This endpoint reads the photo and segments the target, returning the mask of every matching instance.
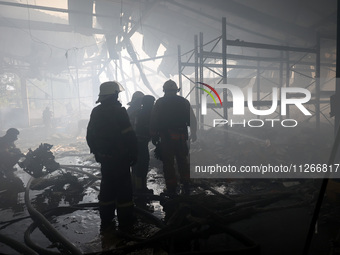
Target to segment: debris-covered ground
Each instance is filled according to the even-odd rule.
[[[29,206],[42,214],[59,233],[76,247],[81,254],[98,254],[103,251],[107,254],[174,254],[178,253],[193,254],[216,252],[235,254],[241,251],[245,254],[301,254],[308,230],[320,186],[321,179],[236,179],[232,178],[214,179],[193,179],[191,196],[181,196],[171,199],[161,195],[164,187],[161,163],[152,156],[148,178],[148,187],[154,189],[154,195],[142,195],[135,198],[137,221],[133,229],[122,231],[114,225],[107,233],[99,234],[99,214],[97,209],[100,169],[89,151],[83,135],[78,137],[57,133],[39,141],[34,136],[39,130],[31,128],[23,131],[16,145],[26,154],[30,148],[34,151],[42,143],[52,144],[51,152],[60,165],[59,169],[29,182],[30,176],[19,167],[15,174],[20,178],[14,183],[2,183],[0,190],[1,215],[0,234],[5,235],[28,247],[40,249],[40,254],[57,254],[61,252],[67,254],[54,233],[45,226],[41,227],[45,233],[31,225],[33,221],[29,216]],[[266,163],[296,163],[327,162],[332,146],[332,129],[324,129],[318,133],[311,127],[292,131],[273,129],[243,129],[224,131],[209,130],[201,132],[198,141],[191,145],[192,158],[206,163],[217,159],[223,162],[236,165]],[[317,226],[318,233],[313,240],[311,254],[328,254],[337,248],[339,232],[338,201],[335,196],[332,200],[325,200]],[[17,253],[8,246],[0,243],[0,250],[4,255]],[[29,205],[25,201],[25,187],[29,185]]]

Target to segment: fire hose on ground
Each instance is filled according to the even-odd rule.
[[[26,187],[25,198],[25,202],[28,210],[34,222],[30,226],[25,233],[25,243],[40,254],[48,254],[55,255],[60,253],[45,249],[33,243],[29,235],[38,227],[42,232],[59,250],[63,254],[82,254],[82,252],[73,244],[59,233],[50,223],[46,218],[56,214],[70,213],[76,210],[79,210],[87,206],[99,208],[97,203],[73,206],[69,207],[60,207],[43,214],[34,209],[30,202],[29,195],[30,186],[33,178],[31,178]],[[54,156],[49,150],[52,146],[48,144],[42,144],[36,151],[30,151],[27,155],[27,160],[21,163],[21,168],[26,168],[26,172],[35,177],[41,177],[56,170],[63,169],[80,173],[85,174],[94,180],[98,180],[100,177],[78,169],[79,168],[86,168],[99,169],[99,167],[90,166],[68,165],[60,165],[54,161]],[[199,227],[199,223],[194,221],[184,225],[166,227],[162,221],[152,214],[140,208],[136,208],[135,213],[143,215],[154,222],[161,230],[149,238],[145,239],[140,239],[127,235],[130,239],[139,240],[135,245],[129,245],[113,250],[93,254],[108,254],[114,252],[120,252],[125,253],[130,250],[130,251],[161,242],[168,239],[175,239],[186,233],[191,233],[193,228]],[[210,221],[211,226],[215,226],[221,231],[237,238],[241,243],[245,244],[245,248],[238,250],[229,250],[230,254],[244,254],[247,252],[252,253],[258,249],[258,245],[242,234],[224,227],[220,228],[220,224],[216,225]],[[215,215],[214,220],[224,224],[222,217]],[[153,195],[152,199],[161,201],[164,197]],[[11,243],[7,241],[0,236],[0,242]],[[35,254],[32,250],[26,247],[29,254]],[[22,246],[13,247],[9,245],[15,249],[22,248]],[[196,251],[189,254],[198,254]],[[185,239],[189,236],[183,236]]]

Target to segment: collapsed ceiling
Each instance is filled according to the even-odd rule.
[[[141,74],[147,68],[154,75],[161,73],[165,78],[178,74],[177,62],[178,58],[177,46],[181,45],[182,53],[194,49],[194,36],[202,32],[204,36],[204,41],[207,42],[221,35],[222,31],[221,19],[226,16],[227,24],[227,39],[232,40],[299,47],[314,48],[317,42],[317,34],[332,41],[323,44],[324,55],[331,59],[330,63],[335,61],[336,9],[337,0],[290,1],[273,0],[249,0],[233,1],[215,0],[211,1],[201,0],[123,0],[96,0],[32,1],[8,1],[1,1],[0,17],[1,21],[0,32],[2,36],[0,41],[1,73],[7,72],[15,73],[21,77],[40,79],[69,72],[74,67],[82,77],[99,76],[105,69],[107,64],[124,59],[136,65],[144,84],[152,90],[147,77]],[[137,33],[143,35],[141,45],[142,52],[136,49],[136,40],[132,40]],[[160,59],[155,68],[146,67],[147,59]],[[112,70],[108,77],[117,77],[117,71]],[[121,53],[125,50],[129,53],[125,56]],[[127,71],[128,76],[134,75]]]

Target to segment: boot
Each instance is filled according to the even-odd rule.
[[[117,207],[117,216],[119,224],[119,228],[122,229],[124,229],[132,227],[135,221],[135,218],[133,213],[134,211],[134,207],[132,204],[131,206]]]

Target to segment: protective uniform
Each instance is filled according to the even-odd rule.
[[[163,90],[165,93],[164,97],[157,100],[154,106],[151,119],[151,129],[154,145],[160,139],[161,156],[163,163],[163,169],[167,192],[172,194],[176,193],[177,183],[176,173],[174,165],[175,158],[177,163],[180,180],[184,187],[184,192],[188,192],[188,186],[190,178],[189,159],[189,149],[187,144],[188,136],[188,126],[190,126],[191,136],[192,140],[196,140],[196,133],[197,127],[196,118],[188,100],[175,94],[179,91],[176,84],[172,79],[164,83]]]
[[[4,177],[10,178],[14,177],[13,170],[14,166],[23,155],[20,150],[16,147],[14,143],[17,139],[18,134],[19,136],[19,132],[16,128],[11,128],[6,131],[6,134],[2,137],[0,137],[0,165],[1,177],[6,176]]]
[[[148,189],[147,186],[146,179],[149,167],[150,156],[149,153],[149,148],[148,146],[151,139],[150,132],[150,127],[151,113],[154,103],[155,99],[152,95],[147,95],[142,98],[142,106],[140,110],[136,114],[136,120],[135,131],[137,136],[138,144],[138,155],[137,164],[134,166],[132,168],[133,186],[136,193],[153,193],[153,191]]]
[[[2,193],[0,206],[12,204],[14,209],[17,205],[18,193],[25,191],[24,184],[21,179],[14,174],[16,170],[14,166],[20,158],[24,156],[19,149],[15,146],[14,142],[16,141],[19,134],[18,130],[14,128],[10,128],[3,137],[0,137],[0,189],[5,193]]]
[[[131,125],[135,131],[136,129],[137,119],[137,115],[141,109],[142,104],[142,100],[144,96],[144,93],[140,91],[136,91],[132,96],[132,98],[130,102],[128,103],[129,107],[127,110],[128,115],[129,115]]]
[[[136,162],[137,154],[137,141],[136,136],[132,128],[126,111],[117,100],[118,98],[119,86],[117,82],[106,82],[101,85],[98,102],[102,103],[95,107],[92,111],[87,129],[87,134],[86,139],[92,153],[94,153],[96,160],[101,163],[102,180],[101,181],[99,199],[102,228],[105,228],[113,220],[115,208],[117,212],[118,221],[120,226],[129,225],[132,220],[133,208],[130,166]]]

